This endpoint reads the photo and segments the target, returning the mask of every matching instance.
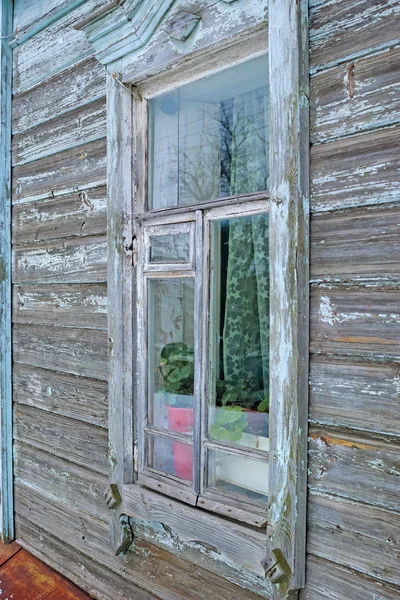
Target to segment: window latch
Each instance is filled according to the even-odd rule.
[[[131,256],[131,262],[133,267],[136,267],[137,251],[137,240],[136,235],[133,235],[130,243],[128,244],[129,243],[124,244],[124,248],[127,254]]]

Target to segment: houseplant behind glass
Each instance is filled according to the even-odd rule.
[[[183,433],[192,433],[194,422],[193,396],[194,392],[194,349],[183,342],[174,342],[164,346],[161,352],[159,368],[163,383],[159,391],[165,393],[165,404],[167,405],[169,430]],[[193,446],[173,441],[172,446],[175,473],[180,479],[191,480],[193,467]]]

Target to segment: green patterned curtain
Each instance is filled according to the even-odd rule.
[[[227,275],[225,315],[223,334],[223,356],[224,378],[230,387],[244,387],[250,393],[268,390],[269,368],[269,254],[268,215],[264,214],[250,217],[231,219],[229,229],[229,249]],[[264,89],[259,89],[235,97],[233,107],[231,122],[231,143],[230,194],[234,195],[267,189],[268,163],[268,146],[267,97]]]

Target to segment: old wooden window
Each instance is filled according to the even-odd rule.
[[[110,350],[109,407],[110,486],[107,494],[114,548],[118,554],[142,538],[262,595],[279,599],[304,585],[308,352],[308,197],[307,2],[294,3],[290,0],[216,1],[195,16],[171,8],[171,21],[165,24],[168,43],[136,51],[137,36],[132,28],[132,45],[115,46],[107,15],[83,26],[102,60],[109,64],[107,98],[109,346]],[[216,32],[214,18],[223,11],[225,26]],[[192,38],[187,28],[188,18],[192,26],[204,18]],[[97,27],[110,47],[104,52],[104,39],[92,34]]]
[[[269,431],[269,296],[268,141],[269,137],[268,58],[264,55],[155,96],[147,101],[148,143],[147,188],[144,206],[136,216],[138,259],[137,290],[138,355],[137,404],[137,479],[138,483],[202,508],[257,524],[266,523],[268,491]]]

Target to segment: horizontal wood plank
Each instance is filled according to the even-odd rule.
[[[95,102],[104,98],[106,91],[106,73],[104,67],[94,59],[89,57],[29,90],[14,96],[13,101],[12,129],[14,135],[18,135],[47,121],[61,118],[64,114],[86,105],[90,105]]]
[[[107,192],[105,186],[45,200],[29,202],[15,205],[12,212],[12,239],[14,245],[71,237],[97,235],[106,233],[107,223]]]
[[[400,360],[400,288],[387,286],[379,288],[361,286],[357,287],[330,287],[323,286],[312,288],[311,293],[310,328],[310,349],[311,353],[369,357],[372,360]]]
[[[71,65],[92,54],[92,47],[82,32],[75,30],[73,25],[88,16],[95,11],[107,4],[109,0],[88,0],[79,7],[53,23],[14,50],[14,75],[13,80],[14,94],[33,86],[55,74],[59,73]]]
[[[320,72],[312,77],[310,83],[310,137],[312,143],[328,141],[333,138],[337,138],[374,129],[378,127],[395,124],[400,121],[400,47],[395,47],[357,60],[344,63],[337,67]]]
[[[360,0],[356,2],[352,0],[337,0],[333,2],[326,0],[322,2],[311,1],[310,6],[310,67],[312,71],[368,53],[376,49],[396,44],[399,39],[400,21],[400,6],[397,0]]]
[[[320,557],[353,569],[381,581],[398,585],[400,581],[398,540],[400,536],[400,514],[378,508],[327,496],[322,496],[311,493],[308,500],[308,552]]]
[[[14,8],[14,28],[20,31],[25,29],[34,23],[38,21],[46,19],[49,13],[53,12],[69,2],[71,0],[36,0],[34,4],[29,0],[20,0],[16,2]]]
[[[142,488],[137,485],[132,485],[124,487],[124,506],[128,514],[139,520],[155,524],[157,529],[157,523],[164,524],[177,538],[181,543],[193,542],[205,547],[213,547],[238,565],[243,566],[259,575],[263,574],[261,563],[265,554],[266,537],[265,531],[250,529],[238,523],[224,520],[212,513],[206,511],[202,511],[185,504],[180,505],[174,500]],[[162,538],[149,531],[149,542],[153,537]]]
[[[6,562],[13,556],[22,549],[21,548],[17,543],[13,542],[9,543],[11,544],[6,544],[2,542],[0,542],[0,566],[1,566]]]
[[[13,399],[15,403],[24,404],[60,415],[79,420],[101,427],[107,427],[108,414],[107,391],[107,382],[61,373],[47,369],[40,369],[15,363],[13,371]]]
[[[107,329],[107,288],[105,284],[97,284],[45,285],[38,285],[20,286],[16,284],[13,288],[13,323],[45,325],[54,325],[72,327]]]
[[[400,588],[387,585],[375,579],[366,576],[331,562],[309,555],[307,559],[307,584],[305,589],[300,592],[300,600],[324,600],[329,598],[329,600],[398,600],[400,593]]]
[[[45,451],[65,460],[78,465],[83,469],[87,468],[106,477],[108,473],[107,448],[107,431],[89,424],[67,418],[17,403],[14,407],[14,438],[23,445],[28,444],[34,448]]]
[[[372,364],[357,362],[324,361],[313,356],[310,366],[310,398],[309,419],[313,422],[358,429],[378,433],[399,435],[398,424],[400,417],[400,366],[395,364]]]
[[[102,139],[50,156],[12,168],[12,192],[13,202],[32,197],[50,195],[65,189],[81,187],[96,181],[105,180],[106,176],[106,141]]]
[[[92,596],[100,600],[120,600],[125,597],[131,598],[135,600],[157,600],[154,595],[132,583],[123,575],[122,570],[119,574],[100,564],[79,551],[68,543],[68,538],[62,540],[51,535],[43,529],[38,527],[22,516],[16,515],[16,529],[20,544],[34,555],[68,578]]]
[[[35,489],[40,493],[48,494],[56,500],[63,502],[96,518],[107,521],[109,515],[105,500],[105,494],[108,483],[107,476],[94,473],[84,467],[62,459],[49,452],[44,452],[23,442],[16,442],[14,446],[14,475],[17,480]]]
[[[329,210],[348,206],[367,205],[394,202],[398,200],[400,189],[400,180],[398,168],[398,141],[400,134],[400,127],[378,129],[372,132],[352,136],[341,140],[313,146],[310,153],[311,167],[311,211]]]
[[[56,117],[36,127],[30,129],[13,137],[12,152],[12,160],[13,166],[26,162],[30,162],[67,150],[76,146],[103,138],[106,134],[106,114],[105,97],[72,111]]]
[[[15,487],[16,513],[63,543],[66,543],[60,532],[68,531],[68,544],[95,562],[100,563],[119,575],[123,573],[130,582],[150,591],[162,600],[204,600],[209,594],[212,588],[213,600],[230,600],[235,597],[239,597],[243,600],[257,600],[260,596],[247,589],[246,574],[242,572],[241,587],[237,586],[205,569],[207,562],[207,550],[198,553],[199,562],[203,561],[203,566],[196,565],[165,550],[152,545],[142,539],[137,535],[127,555],[115,557],[108,536],[108,524],[54,500],[46,495],[41,494],[18,482]]]
[[[63,282],[106,282],[107,258],[107,245],[105,236],[97,236],[95,237],[67,238],[57,242],[36,244],[32,246],[15,248],[13,255],[14,268],[13,273],[14,283]]]
[[[13,399],[15,403],[23,404],[70,418],[80,420],[101,427],[107,427],[108,415],[107,390],[107,382],[61,373],[47,369],[36,368],[15,363],[13,371]]]
[[[346,281],[371,279],[390,280],[400,281],[399,259],[400,251],[400,202],[396,204],[357,208],[329,213],[318,213],[313,215],[311,221],[311,257],[310,264],[312,281],[326,281],[335,280]]]
[[[399,480],[400,472],[400,441],[379,438],[375,439],[366,438],[364,434],[338,432],[327,428],[319,429],[312,427],[309,433],[309,475],[308,484],[315,491],[337,494],[343,497],[400,512]]]
[[[107,335],[106,331],[29,325],[13,325],[13,345],[14,361],[30,366],[39,367],[106,381],[108,373],[107,360]]]

